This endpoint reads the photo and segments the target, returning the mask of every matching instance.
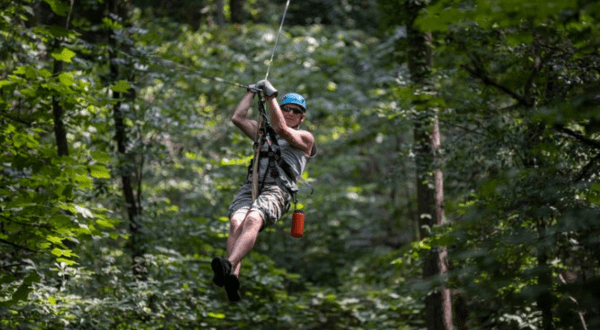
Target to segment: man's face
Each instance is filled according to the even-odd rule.
[[[294,127],[300,124],[305,119],[305,115],[300,106],[293,104],[287,104],[281,107],[284,117],[286,121],[287,126]]]

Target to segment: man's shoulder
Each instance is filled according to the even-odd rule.
[[[317,151],[316,142],[312,133],[307,130],[298,130],[301,135],[306,139],[308,139],[311,141],[312,145],[310,154],[306,156],[308,156],[311,157],[316,155]]]

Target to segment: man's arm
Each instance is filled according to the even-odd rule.
[[[286,140],[291,145],[303,151],[305,155],[312,156],[312,150],[314,143],[314,137],[308,131],[296,130],[288,126],[287,125],[284,117],[276,98],[266,98],[270,106],[270,117],[272,126],[276,133]]]
[[[256,140],[258,129],[258,123],[254,120],[248,118],[249,111],[251,108],[251,102],[255,93],[249,91],[243,98],[238,105],[230,121],[239,128],[249,137],[253,140]]]

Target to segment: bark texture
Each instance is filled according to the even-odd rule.
[[[245,9],[244,11],[245,0],[230,0],[230,4],[231,22],[235,24],[240,24],[244,22],[245,20]]]
[[[417,176],[417,203],[419,230],[421,239],[429,236],[431,228],[435,225],[440,225],[444,223],[443,199],[443,174],[437,163],[437,155],[439,151],[441,141],[438,122],[435,110],[428,106],[427,101],[419,101],[425,98],[421,98],[413,102],[416,112],[414,119],[414,135]],[[431,47],[431,35],[417,30],[414,26],[414,20],[425,4],[406,1],[406,10],[410,19],[407,25],[408,49],[408,62],[411,80],[415,87],[421,93],[429,93],[433,92],[431,80],[432,60]],[[426,325],[429,330],[453,330],[451,293],[448,289],[441,285],[427,295],[425,299],[425,307]],[[423,277],[427,279],[446,273],[448,269],[447,252],[445,248],[437,247],[433,248],[423,256]]]
[[[142,212],[140,202],[141,191],[138,190],[138,194],[137,199],[134,188],[135,180],[133,173],[136,167],[135,157],[127,151],[127,147],[129,140],[128,131],[124,119],[124,111],[123,97],[132,107],[135,96],[134,90],[130,88],[128,92],[123,94],[113,90],[112,97],[116,101],[113,107],[113,117],[115,128],[115,139],[120,157],[118,169],[121,178],[123,195],[125,200],[129,223],[129,230],[130,238],[128,242],[128,247],[131,252],[132,260],[132,269],[134,276],[139,279],[145,279],[146,269],[146,262],[144,256],[145,251],[142,231],[141,216]],[[118,58],[117,50],[120,46],[115,38],[113,31],[109,31],[109,44],[110,76],[112,84],[121,79],[127,74],[122,72],[127,70],[121,70],[116,59]],[[109,0],[108,3],[109,12],[117,15],[125,21],[127,20],[127,7],[119,0]],[[127,80],[131,81],[133,77],[128,77]],[[138,177],[138,181],[142,179]]]

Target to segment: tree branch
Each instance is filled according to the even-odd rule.
[[[578,307],[577,310],[577,311],[584,330],[586,330],[588,329],[587,325],[585,321],[584,314]],[[567,285],[567,283],[562,274],[559,273],[558,276],[563,285]],[[573,297],[570,294],[569,297],[573,303],[577,306],[579,306],[579,304],[577,300]]]
[[[599,161],[600,161],[600,153],[594,157],[581,171],[579,175],[576,177],[575,182],[579,182],[583,180],[588,174],[589,172],[595,164]]]
[[[4,216],[0,216],[2,218],[10,222],[24,226],[28,226],[32,227],[37,228],[51,229],[51,226],[46,225],[34,224],[23,223],[18,221],[16,221]]]
[[[524,90],[524,94],[528,96],[533,85],[533,81],[540,69],[542,61],[539,56],[537,56],[534,61],[534,66],[532,71],[525,85]]]
[[[0,115],[1,115],[11,120],[28,126],[31,127],[33,126],[33,122],[28,122],[19,118],[12,116],[3,111],[0,113]]]
[[[32,250],[26,247],[21,246],[6,240],[2,239],[0,239],[0,243],[2,243],[18,248],[29,252],[36,253],[38,252],[33,250]]]
[[[483,83],[489,86],[495,87],[496,88],[507,94],[519,102],[519,104],[529,107],[532,105],[530,101],[508,88],[493,80],[490,76],[485,73],[483,69],[478,67],[474,62],[475,69],[466,65],[461,65],[461,67],[467,71],[473,76],[482,80]]]
[[[555,128],[564,133],[575,138],[584,144],[591,147],[598,149],[600,149],[600,141],[595,140],[588,138],[582,134],[574,131],[565,127],[563,126],[565,125],[555,125]]]
[[[486,137],[487,135],[481,132],[474,130],[476,129],[471,129],[467,127],[461,126],[457,124],[455,124],[449,121],[439,120],[439,122],[449,126],[454,127],[466,132]]]

